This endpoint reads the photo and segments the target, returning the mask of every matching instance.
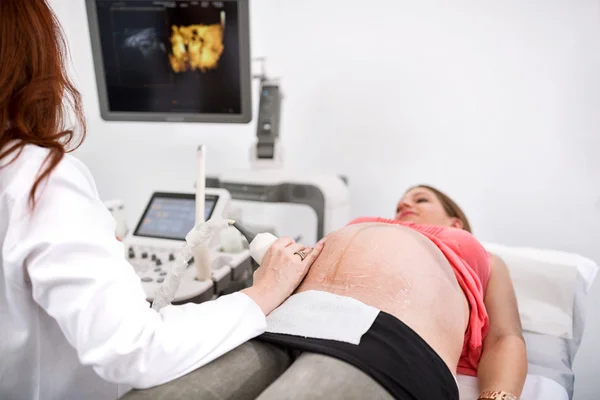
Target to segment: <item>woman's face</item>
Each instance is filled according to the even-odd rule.
[[[462,229],[463,225],[459,218],[451,217],[447,214],[442,204],[435,194],[430,190],[425,188],[417,187],[407,192],[399,202],[396,209],[396,215],[395,219],[404,222],[412,222],[422,224],[428,224],[446,226]]]

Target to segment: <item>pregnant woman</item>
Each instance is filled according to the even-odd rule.
[[[395,220],[361,217],[328,237],[323,250],[296,291],[296,297],[312,290],[350,298],[380,311],[358,345],[342,341],[305,337],[300,335],[267,333],[245,344],[167,388],[155,388],[185,399],[193,393],[201,399],[231,398],[240,399],[459,399],[455,373],[478,376],[482,399],[513,400],[521,395],[527,371],[526,351],[522,334],[515,295],[506,266],[499,258],[488,253],[470,232],[470,226],[464,214],[452,200],[434,188],[419,185],[409,190],[398,203]],[[212,393],[197,394],[198,387],[209,379],[215,382]]]

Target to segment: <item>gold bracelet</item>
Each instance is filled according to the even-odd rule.
[[[519,400],[516,396],[510,393],[502,391],[486,391],[481,393],[478,399],[479,400]]]

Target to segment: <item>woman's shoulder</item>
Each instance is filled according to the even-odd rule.
[[[50,150],[46,148],[34,145],[28,144],[13,154],[9,154],[0,167],[0,192],[18,194],[29,193],[33,184],[39,176],[40,171],[44,166],[50,154]],[[65,154],[51,173],[47,184],[51,185],[55,181],[68,181],[73,183],[78,186],[92,186],[95,192],[95,186],[92,175],[87,167],[79,160],[71,154]]]
[[[30,188],[36,178],[37,174],[49,152],[48,150],[32,145],[26,145],[12,152],[0,161],[0,193],[10,193],[24,191],[28,187]],[[3,148],[4,152],[16,143],[12,142]]]

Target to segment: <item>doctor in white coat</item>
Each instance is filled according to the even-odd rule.
[[[122,244],[115,239],[115,222],[100,200],[91,175],[83,164],[65,152],[79,143],[74,132],[62,127],[67,113],[61,104],[71,104],[83,138],[85,127],[79,94],[67,78],[64,62],[66,50],[59,24],[45,0],[0,0],[0,128],[0,216],[0,399],[108,399],[118,397],[117,383],[143,389],[168,382],[204,365],[265,331],[267,315],[290,295],[303,278],[322,248],[306,249],[308,255],[303,261],[296,253],[304,247],[288,238],[279,239],[269,250],[255,276],[253,287],[211,302],[164,307],[159,313],[149,307],[137,275],[125,259]]]

